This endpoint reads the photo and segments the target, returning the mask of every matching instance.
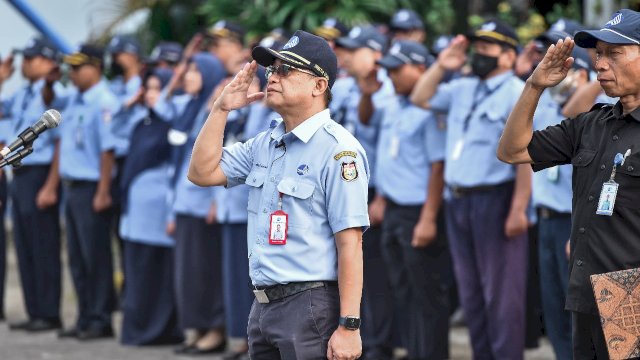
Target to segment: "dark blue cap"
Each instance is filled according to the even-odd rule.
[[[268,35],[261,40],[258,45],[259,46],[271,49],[276,51],[282,49],[282,48],[286,43],[278,38],[274,36],[270,35]]]
[[[242,25],[232,22],[225,20],[218,20],[214,25],[210,27],[207,33],[209,36],[216,37],[225,38],[229,38],[237,40],[244,45],[244,38],[246,34],[246,30]]]
[[[349,30],[345,25],[335,18],[329,18],[324,21],[322,25],[314,30],[314,34],[319,36],[327,40],[334,40],[341,37],[345,36]]]
[[[420,30],[424,29],[424,24],[419,15],[415,11],[408,9],[399,9],[393,16],[391,20],[390,25],[391,30],[405,30],[403,31],[409,30],[420,29]]]
[[[337,59],[335,54],[325,39],[301,30],[297,30],[294,34],[282,48],[281,50],[276,50],[261,46],[255,47],[252,52],[252,57],[261,65],[265,67],[272,65],[276,59],[293,66],[310,70],[318,76],[326,78],[331,88],[335,82],[337,71]]]
[[[377,61],[378,64],[387,69],[394,69],[406,64],[430,66],[434,61],[433,57],[423,45],[417,42],[408,40],[397,40],[392,45],[387,53],[383,58]]]
[[[384,35],[377,31],[375,27],[368,25],[364,26],[357,26],[352,29],[347,36],[336,39],[336,45],[349,49],[356,49],[366,47],[376,51],[385,52],[387,40]]]
[[[134,38],[130,36],[123,35],[119,35],[112,38],[106,49],[107,52],[111,54],[128,53],[140,56],[140,45],[138,41]]]
[[[64,57],[64,62],[72,66],[78,66],[88,64],[93,65],[98,67],[102,67],[103,61],[104,53],[103,49],[94,45],[90,44],[83,44],[77,51],[71,54]]]
[[[518,37],[514,29],[510,26],[498,20],[491,20],[482,24],[480,28],[475,31],[468,36],[471,41],[481,40],[511,47],[517,49],[519,42]]]
[[[568,19],[564,18],[561,18],[554,23],[550,26],[549,31],[562,31],[567,33],[573,36],[576,32],[587,29],[585,26],[573,20]]]
[[[536,40],[542,41],[546,43],[551,43],[555,44],[558,41],[562,39],[564,40],[567,37],[572,37],[572,35],[566,32],[557,30],[550,30],[545,32],[537,37],[536,36]]]
[[[51,42],[43,38],[38,37],[31,40],[21,52],[24,57],[28,58],[37,56],[41,56],[48,59],[56,61],[58,60],[61,54]]]
[[[165,61],[172,64],[175,64],[179,62],[182,56],[183,47],[179,43],[175,42],[161,42],[155,46],[150,55],[146,63],[156,64],[160,61]]]
[[[451,35],[440,35],[434,42],[432,46],[431,51],[432,53],[437,55],[438,54],[443,50],[447,48],[454,37]]]
[[[588,71],[593,70],[592,64],[592,60],[588,53],[586,49],[575,46],[572,52],[572,57],[574,58],[573,69],[584,69]]]
[[[640,46],[640,13],[627,9],[623,9],[613,14],[611,19],[606,23],[602,29],[598,30],[590,30],[580,31],[575,34],[575,43],[579,46],[585,48],[595,48],[597,41],[601,41],[612,44],[625,45],[635,44]]]

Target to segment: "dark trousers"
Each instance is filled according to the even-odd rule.
[[[328,342],[338,325],[339,313],[339,299],[338,288],[335,284],[309,290],[266,304],[261,304],[254,300],[249,317],[248,332],[249,352],[251,360],[315,360],[326,359]]]
[[[573,359],[578,360],[593,360],[591,359],[605,360],[609,359],[606,343],[599,316],[575,312],[572,312],[573,353]]]
[[[361,332],[363,347],[363,354],[362,359],[371,360],[392,359],[393,319],[393,311],[392,294],[389,283],[386,265],[382,255],[381,226],[371,226],[363,235],[363,284],[361,314],[362,319]]]
[[[113,281],[113,263],[109,228],[111,220],[111,214],[110,209],[97,214],[93,209],[92,203],[97,187],[97,182],[71,182],[66,185],[67,200],[65,212],[67,236],[68,242],[67,246],[70,270],[78,300],[78,316],[77,327],[82,330],[89,328],[111,328],[111,314],[113,310],[115,297]]]
[[[227,335],[233,338],[246,338],[247,334],[247,321],[254,297],[248,285],[250,283],[248,257],[247,242],[247,224],[222,224],[222,256],[223,278],[224,288],[223,293]]]
[[[178,214],[176,218],[176,243],[174,251],[175,257],[175,266],[174,283],[176,294],[179,327],[183,330],[190,329],[198,329],[203,330],[223,328],[225,320],[223,298],[220,228],[217,224],[210,225],[205,223],[205,219],[186,215]]]
[[[36,319],[59,320],[61,289],[60,230],[59,219],[59,207],[55,205],[43,210],[38,209],[36,205],[36,197],[48,177],[50,166],[25,166],[15,170],[10,190],[12,205],[14,243],[17,257],[25,308],[30,319]]]
[[[124,265],[128,275],[128,285],[123,295],[122,309],[123,315],[121,338],[122,345],[146,345],[176,343],[182,341],[182,335],[177,326],[177,314],[174,296],[173,281],[173,264],[174,258],[173,247],[157,246],[129,241],[124,241],[125,251]]]
[[[446,209],[448,233],[460,298],[469,330],[474,355],[474,359],[506,359],[515,360],[523,358],[525,334],[525,303],[527,268],[527,252],[528,246],[526,233],[515,238],[507,238],[505,234],[505,222],[510,209],[513,192],[513,183],[499,186],[487,191],[476,192],[449,199]]]
[[[568,285],[568,261],[565,248],[571,232],[571,217],[568,213],[565,217],[547,218],[541,217],[539,221],[539,231],[538,244],[540,280],[545,327],[547,335],[553,347],[557,360],[572,360],[571,327],[571,313],[564,309]]]
[[[400,318],[403,339],[410,359],[446,359],[449,355],[449,289],[451,276],[450,257],[444,232],[442,218],[439,216],[440,231],[435,240],[426,248],[414,248],[411,244],[414,228],[418,221],[422,206],[399,206],[388,200],[382,227],[382,252],[386,265],[393,296],[395,312]]]
[[[0,319],[4,317],[4,293],[6,273],[6,251],[7,247],[6,242],[6,231],[4,221],[7,202],[7,183],[5,174],[0,174]]]

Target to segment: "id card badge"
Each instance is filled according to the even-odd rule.
[[[270,220],[269,241],[270,245],[286,245],[288,226],[288,214],[281,210],[278,210],[271,214]]]
[[[391,139],[389,151],[390,156],[394,159],[398,156],[400,143],[399,138],[395,135],[393,135]]]
[[[608,216],[612,216],[618,189],[619,184],[614,181],[606,181],[603,185],[600,195],[597,209],[596,214],[601,215]]]
[[[557,166],[555,166],[548,169],[547,170],[547,180],[553,183],[557,182],[559,178],[559,167]]]
[[[451,155],[451,159],[455,161],[459,159],[464,148],[464,141],[463,139],[459,139],[455,144],[452,151]]]

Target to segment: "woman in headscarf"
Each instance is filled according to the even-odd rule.
[[[209,113],[208,102],[216,85],[221,81],[224,75],[222,64],[209,53],[198,53],[190,59],[182,82],[184,91],[192,97],[181,116],[173,124],[170,133],[169,140],[173,147],[173,159],[175,166],[174,186],[175,198],[174,202],[176,251],[175,252],[175,284],[179,324],[185,335],[185,342],[175,350],[177,354],[201,354],[223,352],[226,346],[223,298],[222,293],[220,228],[215,222],[215,205],[214,196],[215,188],[202,188],[191,183],[186,176],[191,151],[198,133]]]
[[[146,74],[142,90],[113,117],[114,128],[126,130],[131,136],[129,154],[122,168],[121,183],[123,212],[119,228],[120,234],[124,241],[123,261],[126,278],[122,307],[123,316],[121,342],[126,345],[141,345],[177,343],[182,337],[177,325],[177,315],[173,282],[173,254],[174,240],[165,232],[171,210],[168,195],[170,188],[171,164],[170,160],[171,148],[166,138],[170,125],[154,109],[161,91],[171,77],[171,71],[166,69],[156,69]]]

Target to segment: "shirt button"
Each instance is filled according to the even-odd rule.
[[[584,234],[586,231],[587,230],[583,227],[579,228],[579,233]]]
[[[633,166],[629,166],[628,165],[627,170],[631,172],[632,171],[634,171],[634,167]]]
[[[276,178],[275,180],[275,177],[272,177],[270,178],[271,182],[275,182]]]
[[[603,163],[600,167],[601,170],[604,170],[606,167]]]
[[[265,207],[263,210],[263,213],[267,213],[268,211]]]
[[[618,135],[614,135],[612,139],[614,140],[612,141],[616,141],[620,139],[619,138]]]
[[[588,202],[589,200],[590,202],[594,200],[594,196],[589,196],[588,198]]]
[[[580,161],[582,160],[582,157],[580,156],[578,156],[577,160]]]
[[[254,183],[258,180],[255,178],[253,178],[252,181]]]
[[[583,265],[583,261],[581,260],[577,260],[576,263],[577,266],[581,266]]]
[[[293,186],[291,189],[292,192],[295,192],[297,188],[295,187],[297,186]]]

